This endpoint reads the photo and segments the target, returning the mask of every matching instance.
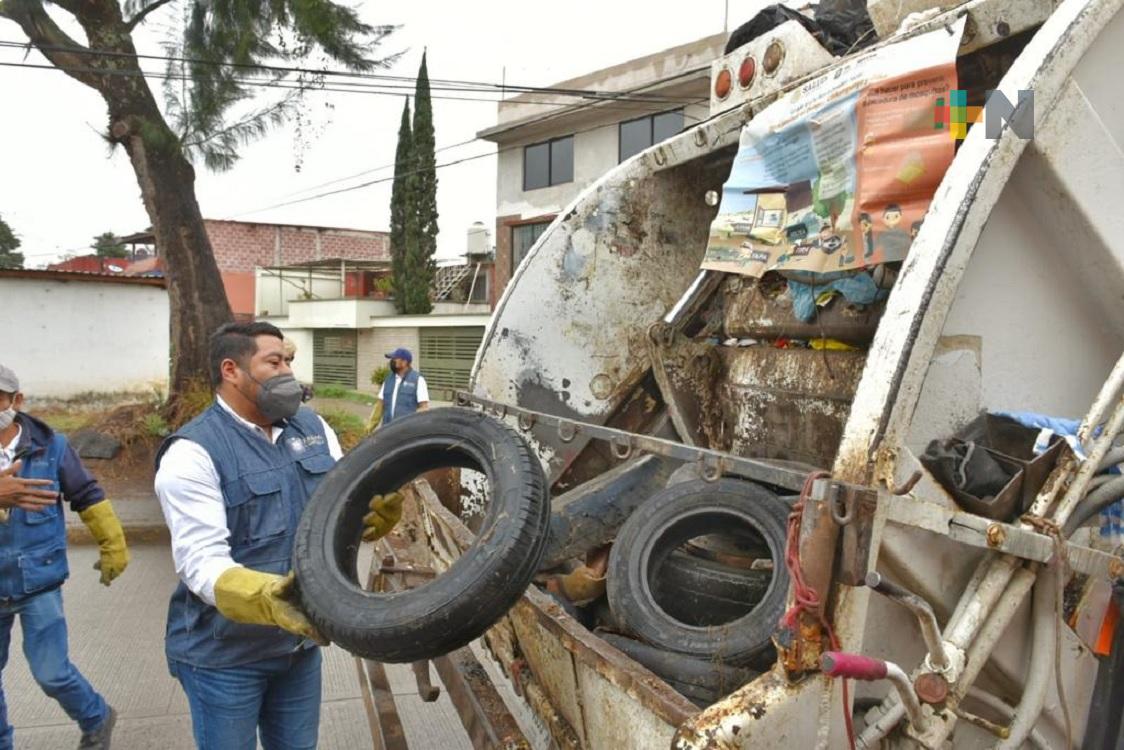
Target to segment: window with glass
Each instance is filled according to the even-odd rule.
[[[524,257],[541,235],[550,222],[542,222],[519,225],[512,227],[512,273],[518,267]]]
[[[523,190],[532,190],[570,182],[573,180],[573,169],[574,151],[573,136],[568,136],[524,147]]]
[[[623,122],[619,126],[619,161],[622,162],[656,144],[681,132],[684,126],[684,113],[682,109],[661,113]]]

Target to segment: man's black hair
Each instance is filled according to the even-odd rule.
[[[209,368],[213,386],[217,388],[222,382],[221,363],[227,359],[232,359],[243,367],[248,367],[249,360],[257,352],[257,347],[255,337],[265,335],[272,336],[284,340],[282,332],[275,326],[267,322],[253,322],[251,323],[229,323],[222,326],[212,334],[209,344]]]
[[[870,214],[865,212],[859,214],[859,221],[865,220],[869,223],[873,223]]]
[[[888,212],[893,211],[900,213],[902,213],[902,210],[899,204],[891,203],[886,206],[883,210],[883,215]]]

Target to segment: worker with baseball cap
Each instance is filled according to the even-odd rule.
[[[429,404],[428,388],[424,377],[412,367],[413,355],[408,349],[400,347],[385,354],[393,376],[385,379],[379,392],[377,401],[367,426],[369,431],[403,417],[428,408]]]
[[[123,530],[102,488],[85,467],[66,438],[41,421],[21,412],[24,399],[16,373],[0,364],[0,638],[0,672],[7,664],[13,624],[19,616],[23,637],[23,649],[33,676],[45,693],[56,700],[81,730],[80,749],[109,749],[116,714],[69,660],[67,631],[60,588],[69,574],[66,552],[67,532],[62,504],[64,500],[77,512],[98,544],[100,556],[95,566],[107,586],[127,567],[129,556]],[[14,731],[8,721],[6,699],[0,686],[0,750],[12,750]]]

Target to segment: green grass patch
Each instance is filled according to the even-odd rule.
[[[348,451],[361,441],[366,433],[366,426],[364,420],[353,414],[337,409],[327,408],[318,413],[326,421],[336,434],[344,451]]]
[[[99,413],[60,409],[56,410],[33,411],[29,413],[45,422],[55,431],[65,434],[70,434],[89,426],[101,415]]]
[[[377,398],[372,394],[348,389],[344,387],[336,385],[317,385],[313,384],[314,396],[321,399],[337,399],[346,400],[366,405],[373,405]]]

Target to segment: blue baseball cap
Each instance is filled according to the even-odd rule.
[[[406,348],[399,347],[393,351],[385,354],[385,358],[390,359],[401,359],[412,364],[412,353]]]

